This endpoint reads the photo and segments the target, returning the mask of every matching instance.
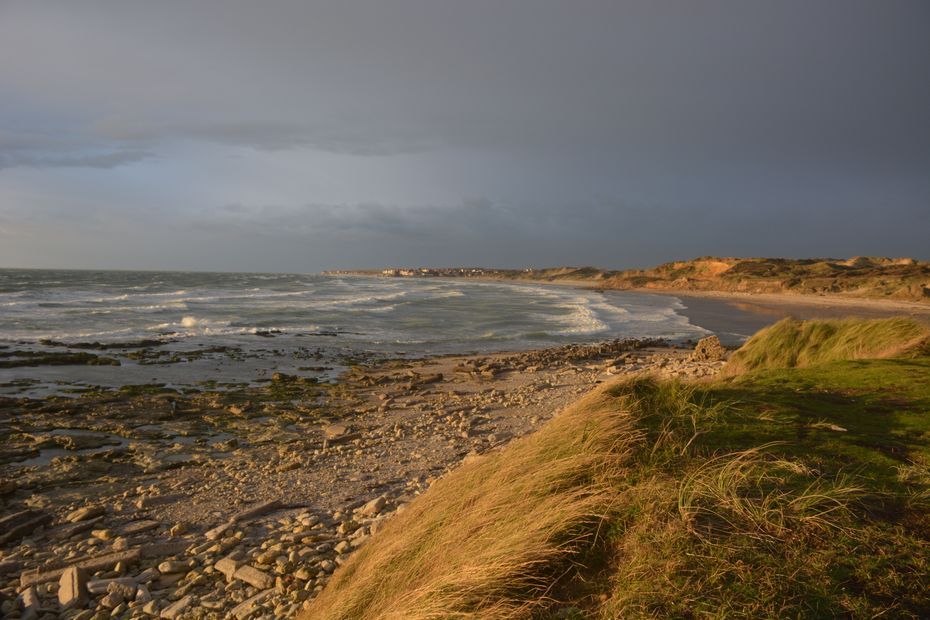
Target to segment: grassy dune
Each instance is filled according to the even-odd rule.
[[[690,291],[708,291],[828,295],[920,301],[930,301],[930,263],[907,259],[896,259],[880,257],[857,257],[849,259],[803,259],[702,257],[694,260],[667,263],[650,269],[615,272],[608,274],[603,283],[604,288],[648,288]]]
[[[534,434],[452,472],[413,503],[340,569],[304,617],[311,618],[428,618],[875,617],[928,617],[930,610],[930,367],[923,327],[908,321],[783,323],[757,335],[733,358],[739,370],[712,383],[686,384],[640,378],[598,388]],[[763,357],[763,347],[780,353]]]
[[[604,289],[648,289],[668,291],[701,291],[809,295],[930,302],[930,263],[907,258],[857,257],[846,259],[814,258],[810,259],[703,257],[690,260],[670,262],[651,268],[616,271],[587,267],[565,267],[523,270],[503,269],[484,269],[484,277],[536,281],[590,282]]]
[[[589,396],[534,435],[513,444],[509,449],[467,464],[438,482],[378,534],[378,544],[364,546],[324,591],[310,617],[357,618],[367,617],[420,618],[479,615],[490,617],[525,617],[547,603],[547,590],[586,551],[596,546],[597,530],[613,499],[613,483],[631,454],[639,434],[607,394],[600,393]]]
[[[727,363],[727,372],[731,376],[761,369],[805,367],[839,360],[878,359],[917,354],[930,342],[930,328],[911,319],[897,318],[870,320],[837,320],[803,321],[786,318],[754,335]]]

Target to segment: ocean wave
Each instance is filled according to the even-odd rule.
[[[232,324],[229,320],[214,319],[210,319],[202,317],[190,316],[184,316],[176,321],[170,321],[150,324],[145,327],[146,330],[160,332],[171,331],[177,333],[183,333],[178,330],[187,330],[188,333],[195,334],[205,333],[209,330],[228,327]]]
[[[562,334],[577,335],[589,335],[603,332],[609,330],[609,325],[602,320],[592,306],[590,298],[583,296],[579,296],[567,301],[556,304],[555,307],[569,310],[569,314],[553,316],[556,320],[562,323],[563,327],[558,331]]]
[[[30,334],[30,337],[36,340],[52,340],[71,341],[92,340],[105,341],[124,338],[128,335],[133,336],[139,334],[138,329],[131,327],[126,327],[117,329],[101,330],[68,331],[64,330],[51,332],[46,332]]]
[[[365,295],[350,297],[316,301],[307,304],[308,307],[315,308],[340,309],[350,308],[361,305],[368,304],[375,302],[392,301],[397,299],[401,299],[407,296],[408,291],[399,291],[395,293]]]
[[[197,317],[189,316],[184,316],[180,322],[180,326],[188,328],[195,327],[202,323],[203,319],[198,319]]]
[[[0,337],[35,341],[39,338],[108,340],[171,334],[172,338],[202,337],[234,339],[239,344],[257,331],[280,329],[283,347],[296,335],[323,331],[343,334],[353,347],[396,345],[407,350],[466,350],[477,345],[489,350],[495,342],[507,342],[506,347],[536,346],[546,342],[586,341],[616,336],[691,337],[705,332],[679,313],[683,305],[674,297],[608,293],[517,283],[448,281],[316,278],[308,276],[196,276],[189,274],[162,277],[157,288],[123,273],[109,279],[105,273],[81,289],[74,283],[62,288],[0,293]],[[310,341],[295,340],[302,347]]]
[[[74,298],[74,302],[89,303],[103,303],[123,301],[127,301],[131,299],[155,297],[153,298],[174,297],[188,293],[189,292],[185,289],[168,292],[150,292],[135,294],[126,293],[118,295],[86,298],[79,295]]]
[[[187,302],[179,300],[169,303],[145,305],[140,306],[122,307],[118,310],[127,311],[152,311],[175,310],[184,310],[188,308]]]
[[[83,299],[79,300],[84,303],[108,303],[118,301],[124,301],[130,299],[130,294],[121,294],[123,295],[104,297]]]

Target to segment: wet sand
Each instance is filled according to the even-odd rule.
[[[930,306],[908,302],[843,298],[737,294],[733,293],[707,293],[697,294],[674,292],[659,292],[650,290],[645,292],[651,294],[667,294],[678,298],[686,308],[678,311],[687,317],[691,323],[712,331],[719,336],[724,344],[733,345],[738,344],[760,329],[787,317],[802,319],[854,318],[884,318],[896,316],[911,316],[923,320],[930,320]]]

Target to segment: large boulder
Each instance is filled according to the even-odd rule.
[[[696,346],[690,357],[693,361],[723,361],[726,357],[727,351],[720,342],[718,336],[709,336],[698,341]]]

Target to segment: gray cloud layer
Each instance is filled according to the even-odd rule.
[[[199,253],[191,248],[243,230],[253,234],[262,268],[305,269],[388,262],[394,256],[416,263],[596,263],[620,267],[689,253],[850,254],[869,252],[930,256],[915,231],[928,222],[930,192],[930,5],[920,0],[640,1],[347,0],[328,2],[218,0],[192,3],[42,2],[11,0],[0,5],[0,209],[4,229],[52,238],[55,222],[40,220],[49,209],[82,214],[106,202],[101,237],[138,234],[137,253],[146,250],[141,203],[185,229],[182,267],[239,263],[236,255],[217,246]],[[41,260],[98,262],[89,237]],[[0,261],[30,265],[40,260],[23,243],[0,251]],[[281,254],[301,234],[319,249]],[[236,187],[242,197],[226,196],[223,186]],[[363,239],[364,252],[343,249]],[[546,255],[539,245],[561,245]]]

